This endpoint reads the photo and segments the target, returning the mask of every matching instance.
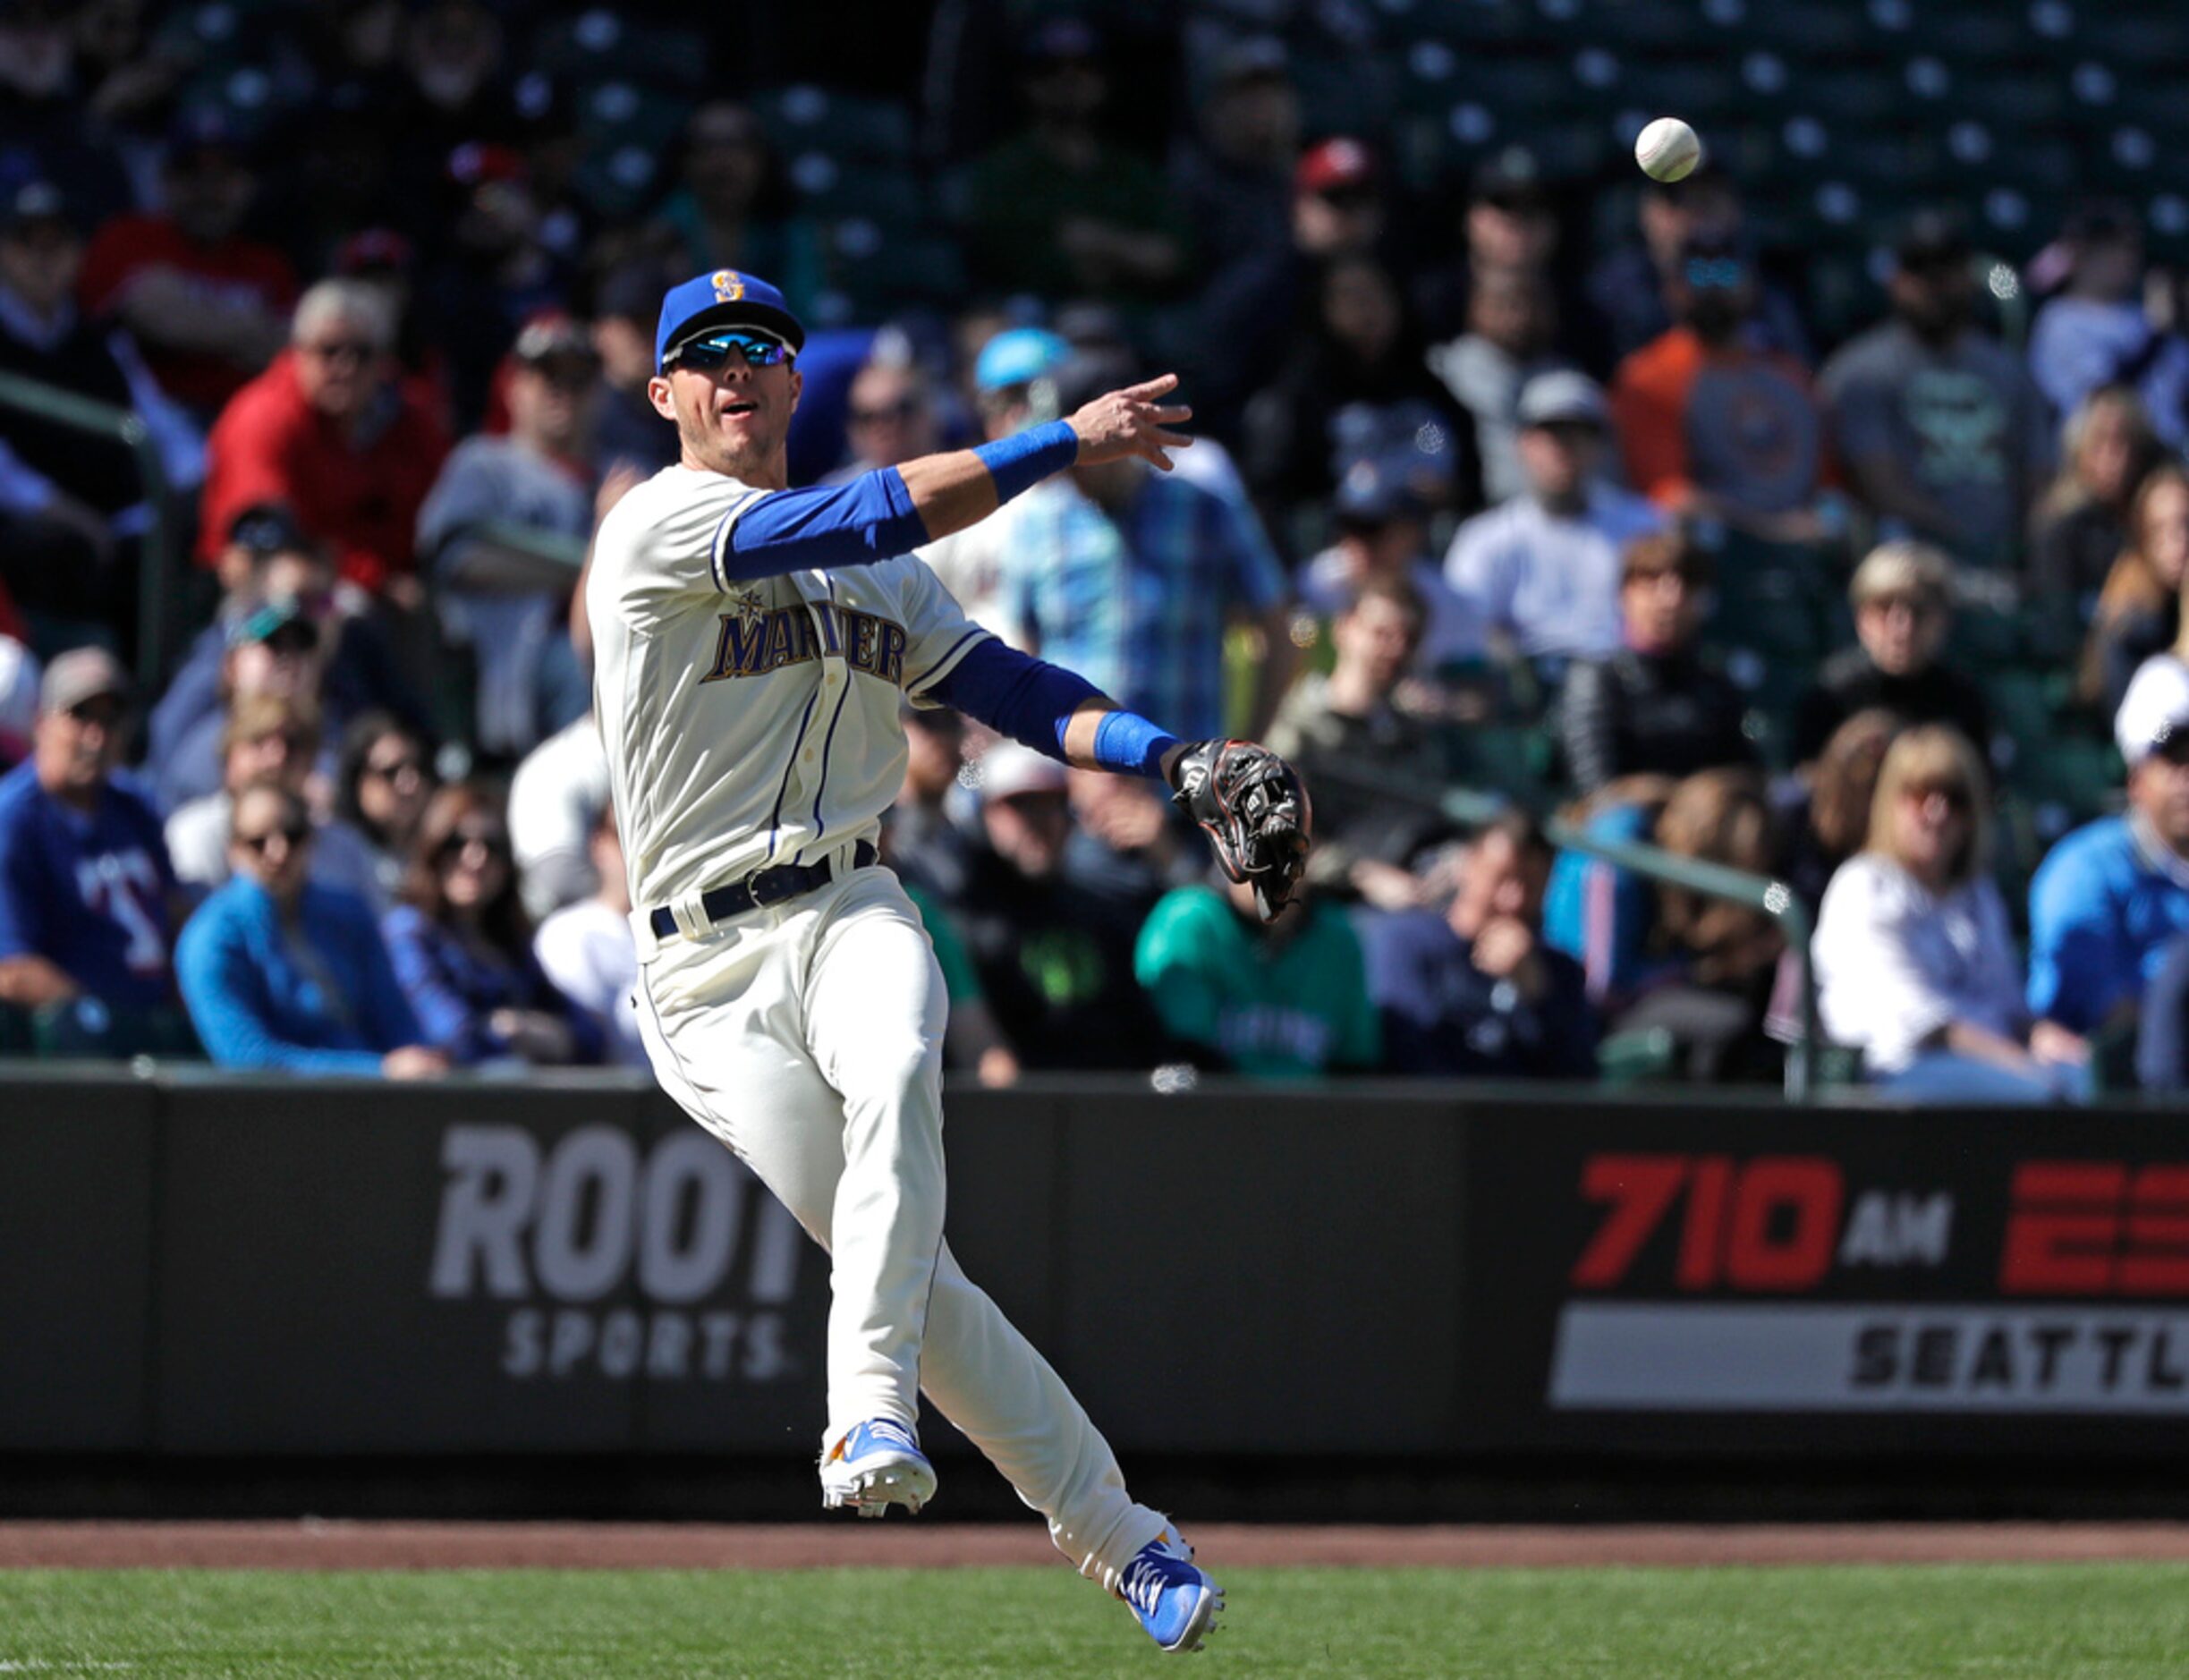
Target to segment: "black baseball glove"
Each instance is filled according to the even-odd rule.
[[[1220,866],[1232,882],[1251,882],[1262,921],[1271,921],[1285,909],[1303,871],[1311,844],[1311,805],[1300,776],[1283,759],[1256,743],[1236,740],[1209,741],[1192,743],[1170,768],[1175,802],[1208,832]]]

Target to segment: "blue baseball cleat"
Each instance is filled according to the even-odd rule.
[[[915,1515],[935,1495],[938,1478],[910,1427],[892,1419],[876,1418],[854,1425],[825,1456],[819,1468],[825,1509],[854,1508],[861,1518],[881,1518],[890,1505],[902,1505]]]
[[[1192,1548],[1168,1530],[1136,1553],[1118,1579],[1117,1592],[1132,1608],[1143,1628],[1167,1652],[1198,1650],[1224,1604],[1224,1590],[1193,1564]]]

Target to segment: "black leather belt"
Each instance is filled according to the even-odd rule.
[[[779,904],[828,884],[835,876],[830,861],[826,858],[811,865],[785,865],[757,870],[740,882],[705,892],[700,904],[710,922],[718,922],[756,908]],[[671,908],[658,905],[649,912],[649,924],[658,938],[667,938],[679,931]],[[860,841],[854,850],[853,869],[869,868],[878,862],[878,851],[870,842]]]

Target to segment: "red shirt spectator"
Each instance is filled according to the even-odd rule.
[[[291,507],[306,531],[335,553],[343,576],[403,606],[416,605],[414,534],[418,513],[450,447],[446,432],[428,407],[391,378],[389,318],[380,294],[352,281],[327,281],[314,286],[299,305],[292,347],[236,395],[209,435],[199,550],[200,564],[216,563],[236,513],[257,502],[280,502]]]
[[[295,272],[278,250],[238,233],[257,189],[236,138],[217,112],[199,112],[188,116],[173,140],[162,173],[166,213],[120,215],[99,229],[86,254],[77,287],[80,305],[89,316],[114,318],[131,330],[164,392],[199,415],[212,415],[278,350],[284,323],[298,293]]]

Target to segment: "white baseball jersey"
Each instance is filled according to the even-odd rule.
[[[597,537],[586,598],[595,645],[596,707],[609,761],[637,917],[773,865],[812,861],[851,839],[875,837],[880,815],[899,792],[906,759],[899,695],[924,693],[985,637],[925,564],[909,556],[836,572],[798,571],[746,582],[725,578],[723,566],[737,520],[769,493],[711,471],[670,466],[627,494],[605,518]]]

